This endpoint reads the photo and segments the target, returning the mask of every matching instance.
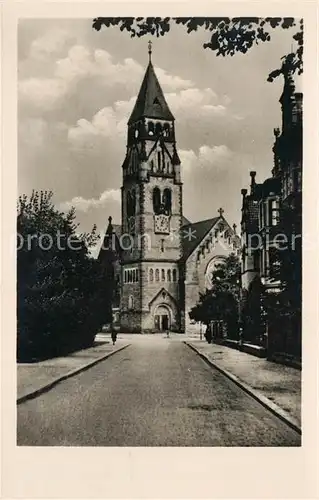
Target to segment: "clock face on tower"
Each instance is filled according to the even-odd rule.
[[[169,234],[170,230],[169,225],[169,216],[168,216],[164,214],[154,215],[155,229],[155,233],[168,234]]]

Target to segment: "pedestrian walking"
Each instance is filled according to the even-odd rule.
[[[113,343],[113,347],[115,345],[117,338],[117,332],[114,330],[112,330],[111,334],[111,338]]]

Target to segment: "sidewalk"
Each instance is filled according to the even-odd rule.
[[[263,401],[269,401],[269,407],[274,403],[296,422],[301,428],[301,372],[297,369],[285,366],[232,349],[221,345],[213,344],[209,344],[203,340],[191,341],[185,342],[194,348],[220,370],[237,377],[238,381],[251,388],[253,393]]]
[[[18,401],[22,398],[26,398],[37,391],[41,391],[44,388],[53,383],[62,377],[66,378],[72,374],[83,370],[88,366],[97,362],[120,350],[130,344],[124,339],[118,339],[115,346],[113,346],[109,335],[98,335],[95,340],[95,344],[93,347],[75,352],[65,357],[59,357],[35,363],[22,363],[17,365],[17,397]]]

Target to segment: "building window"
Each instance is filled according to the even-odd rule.
[[[128,309],[131,310],[133,309],[134,305],[134,300],[132,295],[130,295],[128,299]]]
[[[161,272],[161,281],[165,281],[165,269],[162,269]]]
[[[279,269],[280,265],[279,255],[278,254],[279,250],[275,247],[270,247],[269,250],[269,276],[276,279],[278,274]]]
[[[261,228],[263,227],[263,223],[262,216],[263,215],[262,208],[262,202],[260,202],[259,205],[259,227]]]
[[[154,134],[154,124],[153,122],[149,122],[148,125],[148,134],[151,136],[155,135]]]
[[[161,193],[159,188],[157,187],[156,186],[153,190],[153,206],[154,214],[156,215],[160,213],[161,205]]]
[[[171,214],[172,206],[172,198],[171,191],[169,188],[165,188],[163,194],[163,200],[164,210],[166,215],[170,215]]]
[[[150,269],[149,272],[149,278],[150,282],[153,282],[154,280],[154,273],[153,269]]]
[[[277,200],[273,199],[271,200],[269,200],[268,209],[268,225],[270,226],[274,226],[278,225],[279,221],[279,203]]]
[[[136,269],[129,269],[124,271],[124,283],[134,283],[139,281],[139,270],[135,268]]]
[[[171,274],[171,270],[169,269],[168,268],[167,275],[167,281],[170,282],[171,282],[171,278],[172,278]]]
[[[173,282],[176,282],[177,280],[177,273],[176,269],[173,269]]]
[[[158,169],[160,172],[161,168],[161,152],[159,151],[157,153],[157,157]]]
[[[253,266],[255,271],[259,271],[260,266],[259,259],[259,252],[257,249],[253,254]]]
[[[156,269],[155,274],[155,281],[157,281],[158,283],[159,279],[159,269]]]
[[[164,252],[164,239],[161,239],[161,252]]]

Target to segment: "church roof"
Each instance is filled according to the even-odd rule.
[[[182,219],[182,226],[191,224],[191,223],[183,214]]]
[[[175,120],[169,108],[151,62],[149,62],[133,111],[129,119],[128,124],[130,124],[138,120],[143,117],[154,118],[166,120]]]
[[[221,217],[216,217],[214,218],[205,220],[194,223],[190,223],[182,226],[181,230],[182,232],[183,260],[187,259],[195,249],[201,241],[212,228]]]

